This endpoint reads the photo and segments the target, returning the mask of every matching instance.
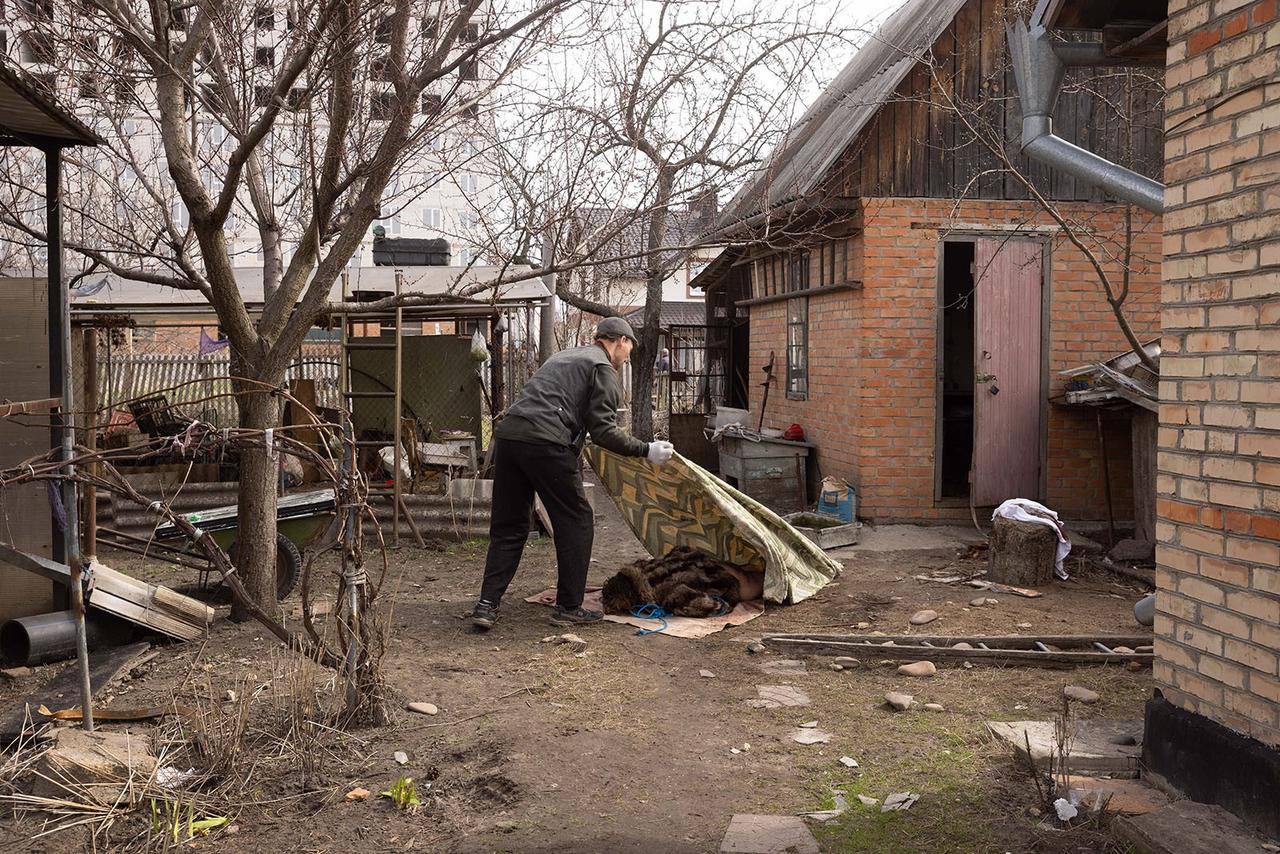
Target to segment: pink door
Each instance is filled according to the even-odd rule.
[[[974,444],[972,478],[973,503],[978,506],[993,506],[1013,497],[1039,499],[1043,395],[1042,328],[1043,245],[1037,241],[1021,239],[979,238],[975,246],[975,361]]]

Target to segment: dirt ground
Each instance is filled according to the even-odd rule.
[[[941,615],[927,633],[1140,633],[1130,613],[1139,589],[1111,576],[1084,574],[1046,588],[1041,600],[997,595],[998,605],[970,609],[971,588],[918,582],[913,576],[940,568],[980,569],[986,560],[963,547],[856,552],[844,558],[845,572],[815,598],[699,641],[636,635],[631,627],[605,623],[578,632],[590,643],[585,655],[540,640],[553,633],[548,610],[520,600],[554,583],[554,550],[546,539],[531,543],[495,630],[479,635],[461,617],[473,602],[483,565],[484,542],[464,544],[443,552],[404,547],[392,553],[386,592],[396,600],[384,668],[399,710],[394,725],[330,738],[310,749],[308,779],[298,772],[298,757],[281,748],[236,766],[252,796],[231,816],[236,832],[219,832],[188,846],[217,851],[715,852],[733,813],[791,814],[824,808],[836,786],[855,804],[842,818],[813,828],[825,852],[1015,852],[1120,851],[1101,827],[1061,832],[1038,829],[1034,786],[984,730],[985,719],[1052,719],[1066,683],[1096,689],[1102,702],[1081,709],[1082,717],[1139,718],[1150,691],[1150,673],[1098,667],[1069,670],[942,666],[934,679],[910,679],[875,661],[836,673],[825,657],[808,658],[803,672],[765,672],[789,654],[748,654],[746,645],[764,634],[809,629],[838,634],[862,622],[889,634],[909,632],[908,616],[926,606]],[[218,620],[206,643],[162,645],[162,654],[108,694],[114,707],[206,700],[215,707],[228,690],[266,697],[288,656],[256,625]],[[67,831],[31,840],[44,827],[36,815],[0,818],[0,849],[31,852],[90,850],[86,832]],[[598,522],[592,583],[645,552],[610,506]],[[758,710],[746,704],[758,685],[795,685],[809,693],[810,706]],[[404,773],[416,778],[424,805],[416,814],[401,812],[377,795]],[[911,810],[893,813],[860,807],[854,795],[884,796],[908,790],[922,796]],[[944,705],[946,712],[891,712],[882,701],[890,689]],[[834,736],[828,744],[803,746],[789,739],[797,725],[812,720]],[[144,816],[122,821],[95,844],[102,851],[146,826]],[[19,684],[0,686],[4,702],[32,689],[54,666]],[[432,718],[401,712],[406,701],[434,702],[441,711]],[[343,796],[358,785],[375,796],[349,803]],[[117,560],[119,567],[143,572],[136,562]],[[409,754],[404,768],[392,758],[397,750]],[[858,760],[854,770],[838,762],[845,756]]]

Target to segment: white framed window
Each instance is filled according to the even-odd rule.
[[[421,218],[424,226],[437,229],[441,228],[442,222],[442,212],[440,208],[429,208],[422,208]]]
[[[459,183],[460,189],[465,193],[473,193],[477,191],[478,187],[478,179],[476,175],[472,173],[464,173],[460,176]]]
[[[479,216],[475,211],[467,210],[459,213],[458,218],[460,228],[467,230],[473,230],[479,227]]]

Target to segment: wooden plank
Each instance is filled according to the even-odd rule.
[[[925,158],[928,162],[927,195],[932,198],[951,198],[951,142],[955,137],[955,118],[943,103],[942,91],[951,87],[951,79],[955,66],[955,24],[948,24],[933,46],[933,68],[929,82],[929,149]]]
[[[1135,661],[1146,665],[1154,661],[1154,653],[1119,654],[1115,653],[997,649],[956,649],[938,646],[886,646],[867,643],[857,643],[788,638],[766,637],[763,643],[794,653],[873,657],[879,660],[905,661],[930,660],[958,660],[987,664],[1036,666],[1042,667],[1123,664]]]
[[[982,118],[990,124],[989,131],[998,140],[1004,140],[1005,105],[1003,99],[1005,88],[1005,59],[1003,19],[1004,0],[983,0],[979,39],[980,49],[979,64],[981,80]],[[978,195],[985,199],[1000,199],[1003,194],[1003,176],[997,172],[985,170],[978,182]],[[980,167],[995,167],[994,157],[984,147]]]
[[[1134,412],[1131,423],[1135,532],[1135,538],[1141,542],[1156,543],[1156,478],[1157,438],[1159,418],[1157,413],[1144,410]]]
[[[958,111],[972,113],[977,107],[980,92],[978,39],[981,7],[981,0],[968,0],[954,20],[956,49],[955,60],[954,95]],[[966,126],[957,119],[955,126],[955,143],[953,171],[953,192],[971,195],[977,189],[969,190],[969,182],[978,174],[980,145]]]
[[[0,418],[41,413],[49,413],[59,409],[61,404],[61,398],[47,398],[45,399],[0,403]]]
[[[1152,636],[1148,634],[1116,635],[959,635],[892,635],[779,633],[764,639],[806,639],[836,642],[869,642],[875,646],[891,640],[897,644],[929,644],[949,646],[955,643],[966,642],[974,645],[983,644],[995,648],[1032,650],[1038,642],[1066,649],[1076,648],[1093,649],[1094,642],[1100,642],[1113,649],[1119,646],[1134,648],[1152,644]]]
[[[35,712],[41,704],[53,708],[61,708],[78,699],[79,671],[77,667],[66,667],[55,677],[40,688],[0,712],[0,743],[7,744],[22,735],[29,707],[32,720],[39,725],[43,719]],[[90,654],[90,675],[91,693],[98,694],[120,673],[132,668],[151,646],[146,641],[126,646],[99,650]]]
[[[148,584],[113,570],[94,561],[93,566],[94,588],[90,597],[90,606],[178,639],[189,640],[202,636],[208,623],[212,621],[214,610],[200,602],[163,587]],[[0,561],[65,585],[70,582],[70,570],[66,565],[22,551],[0,541]]]

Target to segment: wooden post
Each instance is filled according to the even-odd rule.
[[[1138,407],[1133,416],[1131,422],[1135,530],[1134,539],[1142,543],[1155,544],[1156,508],[1156,474],[1158,414]]]
[[[991,539],[987,580],[1001,583],[1031,587],[1050,582],[1055,569],[1058,538],[1054,530],[1045,525],[996,517],[994,524]]]
[[[393,455],[393,542],[397,547],[400,543],[400,520],[403,490],[401,467],[403,457],[402,444],[402,330],[403,310],[398,301],[394,311],[394,386],[393,437],[394,444]],[[398,269],[395,274],[395,293],[398,298],[402,288],[402,274]]]
[[[98,406],[99,397],[98,386],[98,362],[97,358],[98,338],[97,329],[91,326],[83,329],[83,340],[85,444],[91,453],[97,450]],[[87,562],[92,562],[96,556],[97,518],[96,486],[87,483],[84,488],[84,516],[83,553]],[[88,463],[90,476],[97,474],[97,463]]]

